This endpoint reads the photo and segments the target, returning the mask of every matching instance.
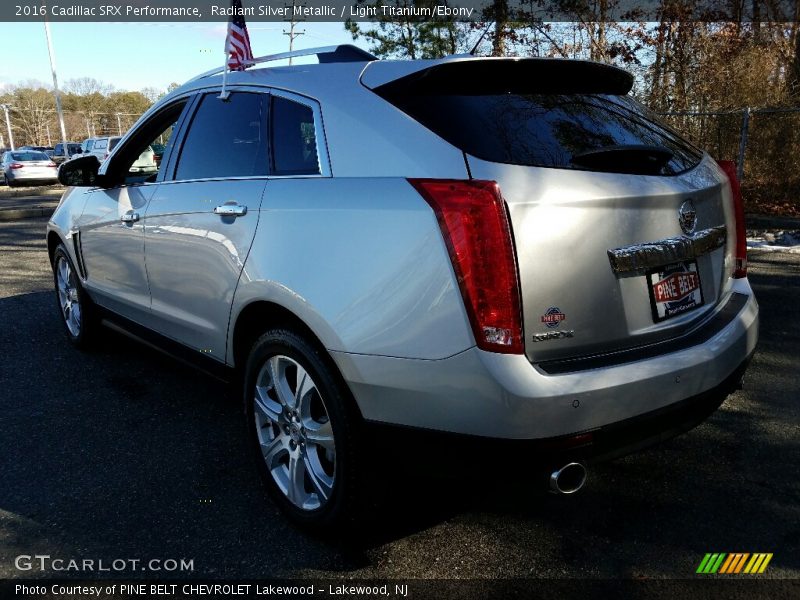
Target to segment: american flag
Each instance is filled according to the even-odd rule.
[[[232,0],[232,15],[228,24],[226,43],[226,52],[228,55],[228,60],[227,65],[230,70],[244,70],[248,65],[247,61],[252,60],[253,56],[246,24],[243,14],[241,0]]]

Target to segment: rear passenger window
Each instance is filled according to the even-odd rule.
[[[107,146],[107,140],[105,139],[100,139],[102,140],[97,140],[97,141],[94,146],[95,151],[96,150],[105,149]]]
[[[320,174],[320,169],[317,155],[316,138],[313,113],[311,108],[302,104],[273,95],[271,118],[272,124],[273,174],[278,175],[299,175]]]
[[[254,176],[267,175],[268,169],[265,123],[265,95],[254,93],[233,93],[227,101],[220,100],[215,93],[205,95],[191,123],[183,145],[177,167],[176,178],[180,180],[219,177]]]

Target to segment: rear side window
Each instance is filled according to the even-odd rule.
[[[114,138],[110,138],[108,146],[109,150],[113,150],[117,144],[121,139],[120,137],[116,137]]]
[[[98,150],[101,149],[105,149],[107,146],[107,139],[99,139],[95,144],[94,149]]]
[[[299,175],[320,174],[320,169],[317,155],[316,134],[312,109],[306,105],[273,95],[271,116],[273,175]]]
[[[205,95],[187,131],[177,166],[176,179],[196,179],[218,177],[234,177],[267,175],[268,170],[265,113],[267,95],[255,93],[233,93],[227,101],[220,100],[215,93]]]
[[[703,154],[669,128],[659,123],[656,118],[630,96],[606,94],[523,94],[517,93],[461,94],[434,93],[430,94],[410,94],[388,99],[409,115],[458,148],[478,158],[489,161],[517,165],[618,172],[670,175],[680,173],[696,166]]]

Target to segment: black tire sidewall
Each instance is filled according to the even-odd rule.
[[[345,385],[327,354],[300,334],[286,329],[275,329],[267,332],[258,339],[251,350],[245,370],[244,397],[248,441],[261,478],[271,498],[292,521],[306,529],[324,532],[336,529],[352,521],[355,516],[355,508],[357,497],[357,466],[358,417],[353,408],[354,403]],[[336,449],[335,483],[332,497],[320,508],[313,511],[305,511],[293,505],[277,486],[263,459],[256,431],[253,401],[256,378],[264,362],[270,357],[283,354],[296,361],[309,373],[320,391],[331,421]]]

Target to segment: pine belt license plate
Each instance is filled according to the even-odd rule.
[[[703,305],[704,301],[699,273],[695,261],[689,261],[665,266],[647,274],[647,279],[653,318],[656,323],[695,309]]]

